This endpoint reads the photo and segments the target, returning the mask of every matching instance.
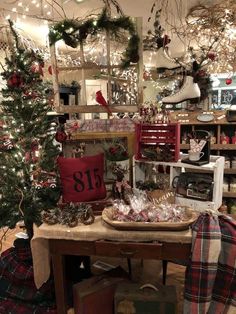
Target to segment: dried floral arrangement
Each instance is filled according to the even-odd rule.
[[[234,72],[236,67],[236,35],[235,31],[236,27],[236,17],[235,12],[236,8],[236,4],[234,0],[230,0],[228,1],[224,1],[211,5],[203,4],[203,2],[190,8],[185,20],[185,24],[179,28],[173,25],[172,25],[174,33],[180,38],[181,38],[187,42],[187,55],[183,61],[186,62],[196,60],[195,69],[205,71],[206,69],[211,72],[217,73],[218,72]]]
[[[123,143],[119,140],[115,140],[111,142],[105,142],[103,146],[104,151],[105,155],[105,158],[110,161],[120,161],[127,160],[129,157],[128,151],[124,143]]]
[[[156,9],[156,3],[154,2],[152,6],[150,11],[150,15],[148,19],[148,22],[150,22],[152,18],[153,13],[154,15],[154,20],[153,24],[154,30],[149,29],[146,36],[144,37],[143,42],[143,46],[144,50],[155,50],[161,47],[165,46],[170,42],[170,38],[166,35],[164,35],[164,29],[161,25],[160,22],[160,18],[162,11],[162,9]]]

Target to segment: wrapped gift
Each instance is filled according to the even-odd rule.
[[[128,275],[122,268],[118,267],[99,276],[92,277],[74,285],[73,288],[74,310],[75,314],[96,314],[100,313],[105,314],[114,314],[114,296],[116,288],[118,283],[122,281],[127,281]]]
[[[119,283],[116,290],[115,295],[115,314],[135,313],[136,314],[157,314],[155,313],[164,314],[166,313],[171,314],[176,314],[177,308],[177,301],[176,288],[173,286],[164,286],[156,288],[155,286],[149,284],[142,286],[138,284],[128,283]]]

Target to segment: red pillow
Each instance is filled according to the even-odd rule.
[[[58,157],[58,163],[60,175],[62,186],[62,194],[64,202],[83,202],[96,200],[106,198],[106,189],[103,178],[104,172],[104,154],[99,154],[99,155],[77,158],[70,158]]]

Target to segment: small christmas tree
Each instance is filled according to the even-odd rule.
[[[11,21],[9,22],[15,43],[11,53],[10,57],[6,58],[6,63],[3,68],[2,76],[6,81],[6,88],[2,89],[3,100],[1,105],[0,132],[0,227],[5,227],[14,228],[17,222],[23,221],[29,238],[33,236],[33,223],[40,224],[41,220],[41,211],[55,207],[59,197],[59,188],[57,183],[56,164],[56,158],[59,153],[59,148],[54,142],[56,122],[49,117],[47,113],[51,110],[50,91],[50,85],[42,80],[43,72],[43,58],[36,52],[31,49],[25,49],[21,47],[18,36]]]

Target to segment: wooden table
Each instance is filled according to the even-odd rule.
[[[65,255],[86,255],[90,256],[92,255],[112,257],[138,258],[145,259],[168,260],[177,259],[186,260],[189,258],[191,249],[191,243],[184,243],[178,242],[178,231],[176,231],[176,240],[171,242],[163,242],[155,241],[151,242],[107,241],[103,240],[91,241],[80,241],[57,239],[49,239],[49,248],[52,259],[53,268],[54,274],[57,309],[57,314],[67,314],[67,297],[64,268],[64,259]]]
[[[107,224],[102,220],[101,216],[96,216],[93,224],[87,225],[80,224],[74,228],[70,228],[61,224],[52,225],[42,224],[40,227],[34,226],[34,236],[31,242],[31,249],[32,253],[35,285],[38,289],[50,278],[50,262],[52,258],[54,274],[57,308],[58,314],[67,314],[67,293],[66,289],[64,263],[65,255],[104,256],[111,257],[147,259],[166,260],[180,259],[185,260],[189,258],[191,250],[192,234],[190,229],[179,231],[158,231],[150,230],[144,231],[132,230],[134,231],[117,230]]]

